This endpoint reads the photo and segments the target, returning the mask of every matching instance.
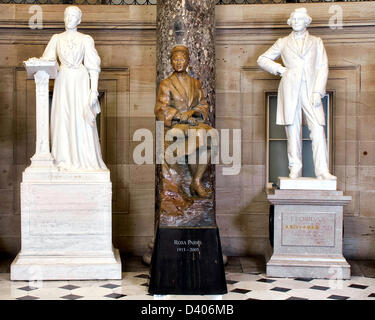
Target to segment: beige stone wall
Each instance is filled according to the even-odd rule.
[[[256,59],[278,38],[286,35],[291,31],[285,23],[295,4],[277,5],[216,6],[217,107],[216,114],[217,128],[242,128],[242,170],[238,176],[221,176],[221,166],[217,166],[217,217],[224,253],[228,255],[266,254],[269,250],[268,237],[268,206],[265,195],[266,175],[266,122],[265,93],[277,89],[278,79],[257,68]],[[101,140],[104,157],[110,169],[113,186],[113,225],[114,243],[121,251],[139,255],[143,254],[153,234],[154,196],[154,165],[134,165],[132,158],[133,149],[138,143],[132,141],[133,132],[138,128],[154,129],[153,111],[155,99],[155,54],[156,36],[155,32],[156,6],[81,6],[85,15],[80,30],[93,36],[103,63],[99,88],[102,93]],[[330,4],[305,4],[313,20],[309,33],[322,37],[328,53],[330,71],[327,89],[334,93],[334,150],[333,169],[339,180],[339,187],[354,198],[351,205],[345,208],[345,224],[344,253],[351,258],[375,258],[375,128],[375,90],[375,3],[342,3],[344,28],[333,30],[328,27]],[[40,56],[51,34],[63,31],[63,5],[43,5],[43,30],[28,28],[29,5],[0,5],[0,236],[0,251],[16,254],[20,247],[19,187],[22,173],[35,149],[35,98],[33,81],[27,79],[21,62],[32,56]]]

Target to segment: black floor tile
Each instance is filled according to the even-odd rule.
[[[67,300],[76,300],[82,298],[82,296],[71,294],[68,295],[60,297]]]
[[[339,300],[346,300],[350,298],[346,296],[344,296],[336,295],[332,295],[328,297],[328,299]]]
[[[307,298],[295,297],[293,296],[287,299],[285,300],[309,300]]]
[[[110,293],[112,294],[105,295],[105,297],[116,299],[117,299],[127,296],[123,294],[114,293]]]
[[[362,289],[362,290],[368,288],[368,286],[356,284],[350,284],[352,285],[347,286],[351,288]]]
[[[329,287],[315,285],[311,287],[310,288],[310,289],[319,290],[320,290],[324,291],[329,289]]]
[[[287,292],[291,290],[292,289],[280,287],[275,287],[270,290],[274,291],[283,292]]]
[[[30,286],[24,286],[26,287],[18,288],[19,290],[28,291],[32,291],[38,289],[38,288]]]
[[[111,284],[108,284],[100,286],[104,288],[112,289],[120,287],[120,285]]]
[[[25,295],[27,296],[19,297],[18,296],[17,300],[37,300],[41,298],[32,296],[28,295]]]
[[[263,278],[255,281],[257,281],[257,282],[272,283],[276,281],[276,280],[269,279]]]
[[[244,294],[245,294],[249,292],[251,292],[251,290],[237,288],[235,289],[229,292],[237,293]]]
[[[313,280],[312,278],[302,278],[298,277],[293,280],[300,281],[309,282]]]

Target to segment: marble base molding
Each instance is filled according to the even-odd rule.
[[[288,177],[279,177],[278,182],[280,189],[284,189],[295,190],[295,189],[302,190],[337,190],[337,180],[326,180],[314,178],[306,177],[301,177],[293,179]]]
[[[302,257],[299,255],[294,256],[289,254],[287,255],[273,255],[267,264],[267,276],[272,277],[295,278],[295,277],[302,278],[319,278],[336,280],[337,279],[350,279],[350,266],[342,255],[334,255],[330,256],[324,255],[318,255],[306,257]]]
[[[82,256],[83,252],[78,256],[69,256],[65,254],[65,256],[45,256],[33,255],[29,256],[22,253],[18,254],[11,266],[11,280],[26,280],[30,281],[35,280],[98,280],[121,279],[121,261],[118,249],[114,249],[112,253],[108,257],[100,256]]]
[[[121,279],[121,263],[118,251],[113,248],[112,243],[112,185],[110,181],[110,174],[108,170],[99,172],[49,172],[46,168],[44,173],[32,170],[26,170],[23,174],[23,181],[21,185],[21,250],[11,266],[11,280],[60,280]]]
[[[274,194],[269,194],[267,198],[274,206],[274,249],[273,254],[267,265],[267,277],[293,277],[339,279],[350,279],[350,267],[343,256],[342,251],[343,229],[343,207],[351,201],[351,196],[344,196],[342,191],[326,190],[275,190]]]

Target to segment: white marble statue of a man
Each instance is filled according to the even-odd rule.
[[[100,58],[95,48],[92,37],[78,32],[76,27],[81,23],[82,12],[77,6],[68,6],[64,12],[65,32],[53,35],[48,44],[41,59],[46,60],[60,60],[60,67],[59,72],[55,81],[52,104],[51,121],[52,154],[55,159],[55,163],[60,170],[108,170],[102,159],[95,117],[101,111],[98,99],[98,78],[100,71]]]
[[[328,62],[326,52],[322,40],[308,33],[307,28],[312,20],[305,8],[298,8],[291,13],[288,23],[294,30],[286,37],[278,39],[273,46],[260,56],[257,62],[261,68],[275,75],[279,74],[282,78],[278,89],[277,112],[276,124],[285,126],[288,144],[289,177],[293,179],[300,177],[302,173],[302,143],[301,134],[302,110],[305,116],[311,137],[315,174],[319,179],[335,180],[337,178],[329,173],[327,148],[324,130],[325,120],[324,110],[321,99],[325,94],[328,71]],[[275,62],[281,56],[284,66]]]

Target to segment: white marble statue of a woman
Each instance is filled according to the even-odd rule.
[[[60,170],[107,170],[102,158],[95,118],[100,111],[100,107],[98,99],[98,79],[100,71],[100,58],[94,46],[94,42],[91,36],[83,34],[76,30],[81,21],[82,13],[78,7],[70,6],[64,11],[65,32],[53,35],[46,48],[41,59],[46,60],[60,60],[60,69],[54,85],[51,116],[51,129],[52,153],[55,163]]]

